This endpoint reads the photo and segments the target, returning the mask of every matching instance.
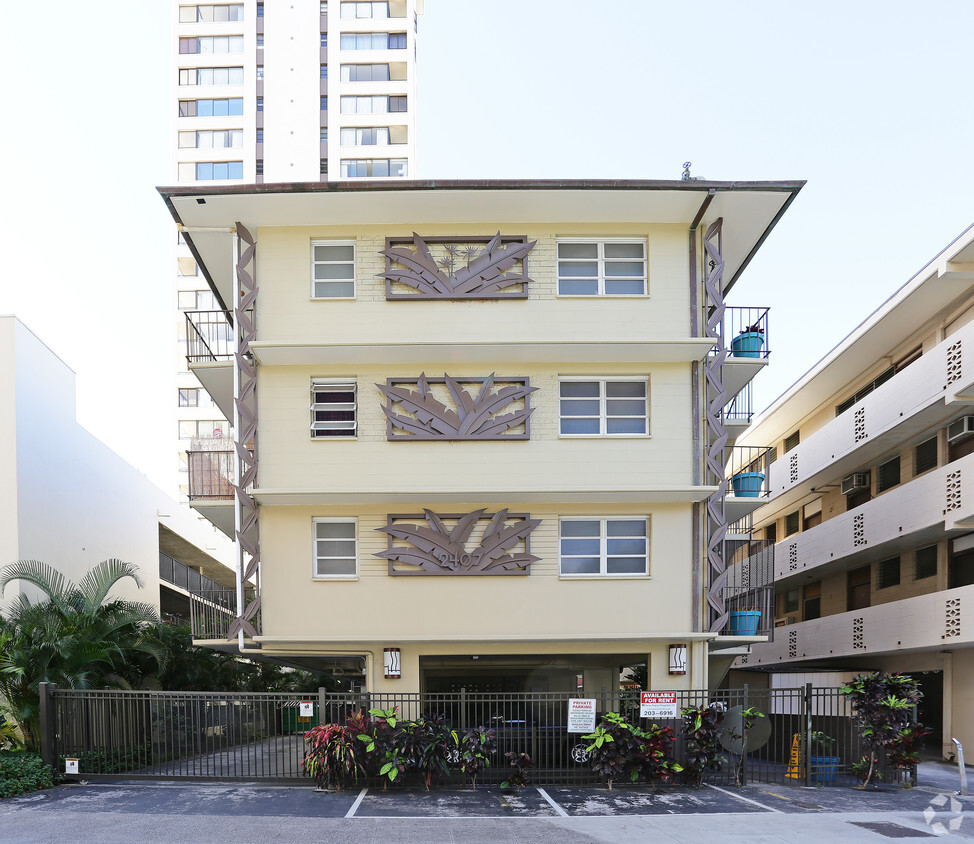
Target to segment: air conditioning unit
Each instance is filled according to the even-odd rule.
[[[868,471],[861,473],[855,473],[842,479],[841,484],[841,492],[844,496],[855,492],[869,488],[870,480],[870,475]]]
[[[793,624],[795,623],[795,616],[784,616],[782,617],[775,618],[774,623],[775,628],[781,627]]]
[[[965,416],[950,424],[947,430],[947,442],[951,444],[964,440],[974,435],[974,416]]]

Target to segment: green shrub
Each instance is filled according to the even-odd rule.
[[[10,797],[52,787],[54,783],[51,768],[43,763],[38,755],[23,751],[0,751],[0,798]]]
[[[674,737],[672,728],[652,724],[647,731],[631,724],[619,713],[609,712],[603,716],[592,734],[581,736],[582,740],[592,742],[585,748],[589,755],[589,764],[596,773],[600,774],[611,791],[613,781],[625,780],[636,782],[641,778],[650,782],[669,780],[672,774],[682,772],[682,766],[670,759],[669,755]]]

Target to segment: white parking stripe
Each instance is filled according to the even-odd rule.
[[[541,788],[537,788],[538,793],[548,802],[559,816],[568,818],[567,812],[556,802],[551,798],[545,790]]]
[[[361,790],[356,799],[349,809],[344,818],[350,818],[354,817],[362,801],[368,790],[367,786]]]
[[[783,813],[781,810],[762,804],[756,801],[733,792],[707,783],[704,783],[707,787],[736,798],[740,800],[754,805],[767,811],[775,813]]]

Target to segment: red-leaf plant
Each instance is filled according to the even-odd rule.
[[[346,719],[345,724],[329,724],[317,726],[305,733],[306,753],[303,765],[306,774],[314,778],[317,788],[342,790],[365,775],[365,755],[362,743],[357,739],[369,730],[369,717],[356,709]]]

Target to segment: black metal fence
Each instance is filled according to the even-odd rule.
[[[497,746],[493,764],[478,781],[496,784],[506,777],[505,751],[529,753],[536,766],[529,772],[533,784],[595,784],[599,780],[590,767],[581,733],[568,732],[569,693],[485,694],[481,693],[417,694],[329,693],[321,689],[316,694],[168,692],[64,689],[41,684],[43,755],[63,773],[66,759],[77,759],[79,777],[172,778],[231,780],[303,780],[304,733],[316,724],[341,723],[356,710],[396,709],[403,718],[442,715],[456,731],[478,726],[494,728]],[[719,770],[708,772],[704,780],[715,785],[755,782],[830,786],[855,784],[850,766],[864,756],[857,733],[850,721],[848,705],[837,689],[808,687],[675,692],[677,712],[685,706],[716,706],[724,709],[724,760]],[[617,691],[584,697],[594,701],[596,713],[621,712],[634,724],[668,726],[673,732],[672,757],[679,762],[686,758],[686,736],[681,716],[640,720],[640,692]],[[742,711],[752,709],[759,712],[744,744],[740,728]],[[833,741],[817,747],[812,738],[824,732]],[[463,776],[457,771],[445,784],[460,785]]]

